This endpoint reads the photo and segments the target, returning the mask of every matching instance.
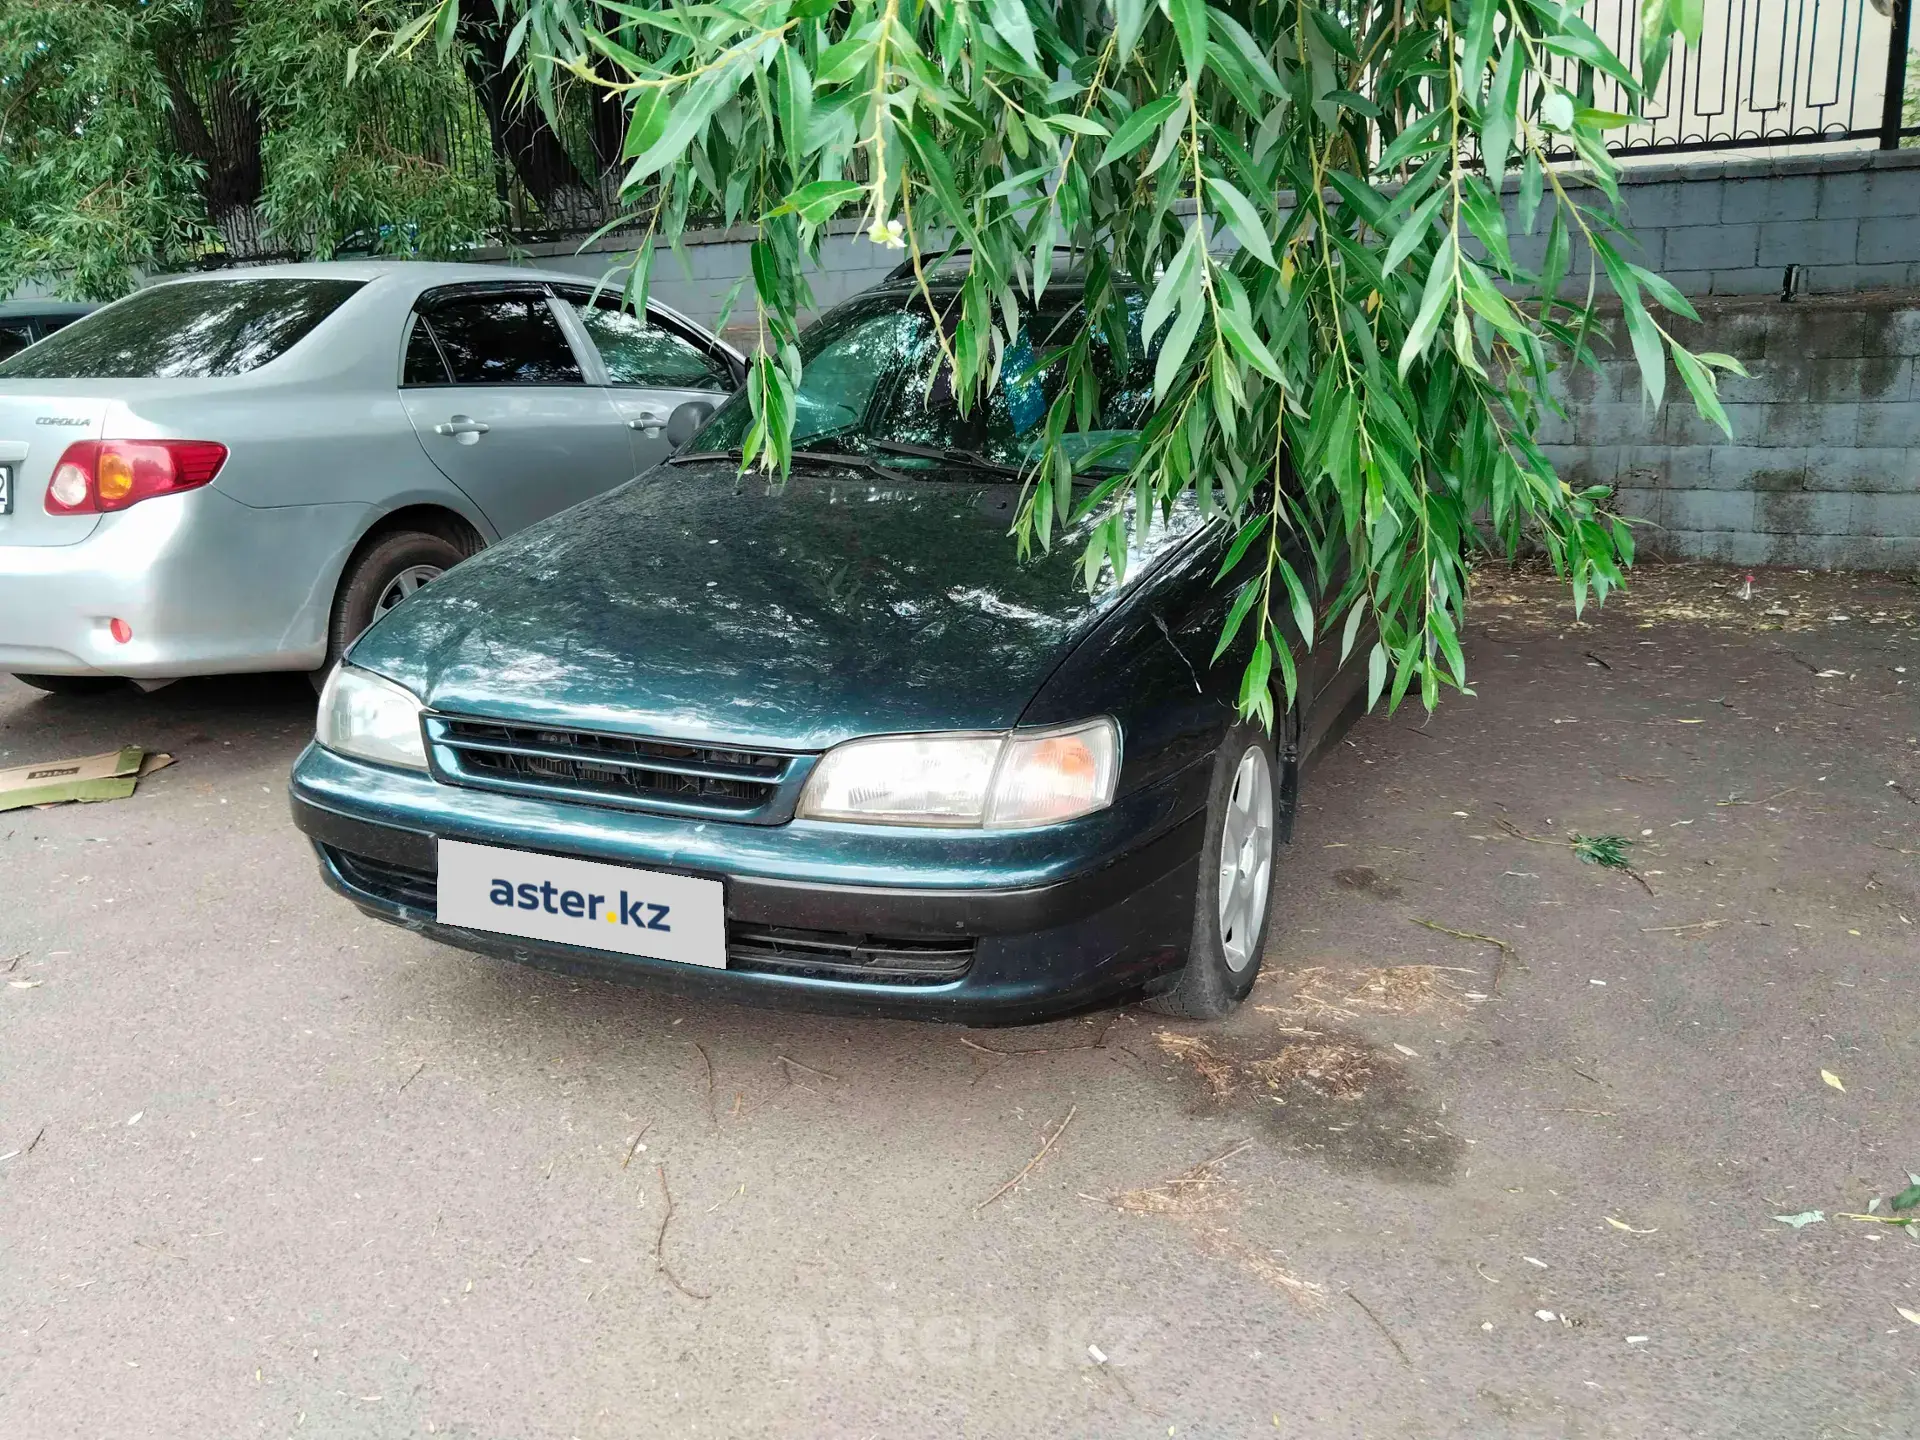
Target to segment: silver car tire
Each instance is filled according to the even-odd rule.
[[[420,531],[398,530],[368,540],[350,561],[339,587],[330,626],[326,662],[312,677],[316,690],[323,684],[327,672],[359,635],[407,595],[437,578],[473,552],[442,535]]]

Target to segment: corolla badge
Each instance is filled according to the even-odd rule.
[[[42,416],[36,419],[35,424],[45,426],[84,427],[90,423],[86,417]]]

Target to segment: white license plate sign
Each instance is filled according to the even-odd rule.
[[[0,516],[11,512],[12,505],[12,482],[13,474],[11,465],[0,464]]]
[[[438,920],[444,924],[714,968],[726,967],[724,891],[719,881],[447,840],[438,841]]]

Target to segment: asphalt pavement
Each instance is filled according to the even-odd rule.
[[[700,1004],[476,958],[368,920],[326,891],[286,812],[285,775],[312,727],[304,678],[226,679],[81,700],[49,698],[0,678],[0,767],[139,745],[177,757],[126,800],[0,814],[0,1436],[148,1437],[1127,1436],[1907,1436],[1920,1412],[1920,1237],[1883,1219],[1920,1159],[1920,591],[1910,579],[1763,572],[1742,601],[1724,570],[1655,569],[1582,623],[1538,576],[1483,576],[1470,651],[1477,695],[1361,722],[1315,770],[1281,875],[1265,976],[1246,1008],[1222,1026],[1175,1024],[1132,1008],[1031,1029],[979,1031]],[[1585,863],[1572,837],[1621,836],[1630,871]]]

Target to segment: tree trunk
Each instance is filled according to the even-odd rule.
[[[536,104],[517,102],[512,94],[512,77],[503,66],[509,30],[498,23],[491,0],[460,0],[458,36],[464,47],[465,70],[487,116],[496,154],[508,162],[527,193],[544,211],[565,210],[578,203],[576,197],[594,193]]]
[[[248,207],[257,202],[263,186],[262,129],[258,107],[231,72],[223,43],[230,32],[214,28],[205,33],[211,44],[195,53],[192,48],[160,45],[153,55],[169,91],[168,124],[175,147],[202,167],[200,187],[210,215],[216,218],[234,209]],[[204,109],[188,82],[187,65],[206,74]]]
[[[621,164],[626,125],[626,112],[617,93],[595,89],[593,96],[593,108],[591,118],[591,141],[603,178],[610,173],[617,173]],[[606,57],[598,57],[593,67],[595,74],[606,80],[618,82],[624,78]]]

